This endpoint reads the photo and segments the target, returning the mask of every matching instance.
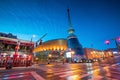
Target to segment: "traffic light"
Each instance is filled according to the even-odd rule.
[[[39,45],[42,45],[42,41],[41,39]]]

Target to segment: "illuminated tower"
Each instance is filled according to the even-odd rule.
[[[73,55],[74,58],[79,56],[80,58],[83,57],[83,53],[84,55],[82,45],[80,44],[78,40],[76,35],[74,34],[75,30],[73,29],[70,17],[69,9],[67,9],[68,15],[68,37],[67,38],[68,42],[67,40],[68,44],[68,49],[71,49],[69,50],[74,51],[74,57]]]

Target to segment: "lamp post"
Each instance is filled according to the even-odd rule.
[[[31,40],[32,43],[33,38],[37,37],[35,36],[37,35],[32,35]]]
[[[36,60],[36,64],[38,64],[39,58],[37,57],[34,59]]]
[[[48,64],[50,64],[50,60],[52,56],[50,53],[48,56]]]
[[[74,56],[75,52],[73,51],[71,51],[71,59],[73,63],[74,61]]]
[[[34,59],[33,48],[34,50],[34,43],[32,41],[34,37],[35,39],[36,35],[32,35],[30,43],[31,43],[30,50],[30,54],[32,57],[32,63]]]

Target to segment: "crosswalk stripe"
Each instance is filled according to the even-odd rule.
[[[55,74],[56,73],[68,71],[72,71],[70,70],[72,69],[59,69],[59,70],[55,68],[49,68],[43,67],[45,68],[41,67],[38,67],[36,68],[44,71],[52,70]],[[71,70],[79,70],[81,69],[79,68],[74,68],[74,69]]]
[[[70,73],[69,74],[61,75],[58,77],[62,77],[73,76],[77,74]],[[81,78],[86,77],[92,74],[84,74],[79,77]]]
[[[101,76],[96,76],[90,79],[87,80],[100,80],[105,77]]]
[[[71,71],[67,71],[55,73],[53,74],[56,75],[64,74],[69,73],[67,74],[73,73],[77,71],[81,71],[79,70],[75,70]]]
[[[20,75],[29,74],[29,72],[22,72],[20,73],[19,73],[15,74],[17,73],[11,74],[2,75],[5,77],[14,76]]]
[[[37,80],[46,80],[41,76],[36,73],[37,72],[32,71],[31,73],[33,77]]]
[[[47,69],[40,68],[36,68],[44,71],[47,71]]]
[[[17,78],[29,76],[28,74],[23,74],[25,75],[21,74],[17,75],[19,74],[15,75],[9,75],[5,76],[7,75],[3,76],[2,80],[12,79]]]
[[[120,69],[120,67],[118,66],[113,66],[110,68],[115,69]]]
[[[120,72],[110,71],[112,73],[119,74],[120,76]]]
[[[32,76],[37,80],[46,80],[43,78],[35,72],[33,70],[32,72],[27,72],[23,73],[11,74],[13,75],[9,74],[11,75],[7,74],[9,75],[3,75],[3,78],[0,78],[0,80],[5,80],[18,78],[29,76],[30,76],[30,73],[31,73]],[[28,73],[29,73],[29,74],[28,75]]]
[[[84,74],[79,77],[82,78],[92,75],[90,74]]]
[[[116,66],[118,64],[112,64],[114,65],[110,65],[112,66]]]
[[[65,77],[69,76],[74,75],[73,73],[69,73],[69,74],[60,75],[59,77]]]
[[[111,75],[105,75],[112,80],[116,80],[120,80],[120,79],[118,79],[118,77]]]

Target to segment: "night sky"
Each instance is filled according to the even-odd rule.
[[[60,38],[67,38],[68,34],[67,31],[68,27],[67,10],[67,9],[69,5],[71,18],[73,28],[75,29],[75,33],[83,47],[91,47],[93,48],[102,50],[111,47],[115,47],[115,43],[111,39],[111,43],[109,45],[105,45],[104,42],[105,40],[113,38],[118,37],[120,36],[120,0],[0,0],[0,32],[9,33],[13,33],[13,34],[18,36],[19,39],[27,40],[31,40],[32,35],[36,35],[36,37],[32,39],[34,41],[38,40],[43,35],[46,33],[48,34],[43,38],[43,41]]]

